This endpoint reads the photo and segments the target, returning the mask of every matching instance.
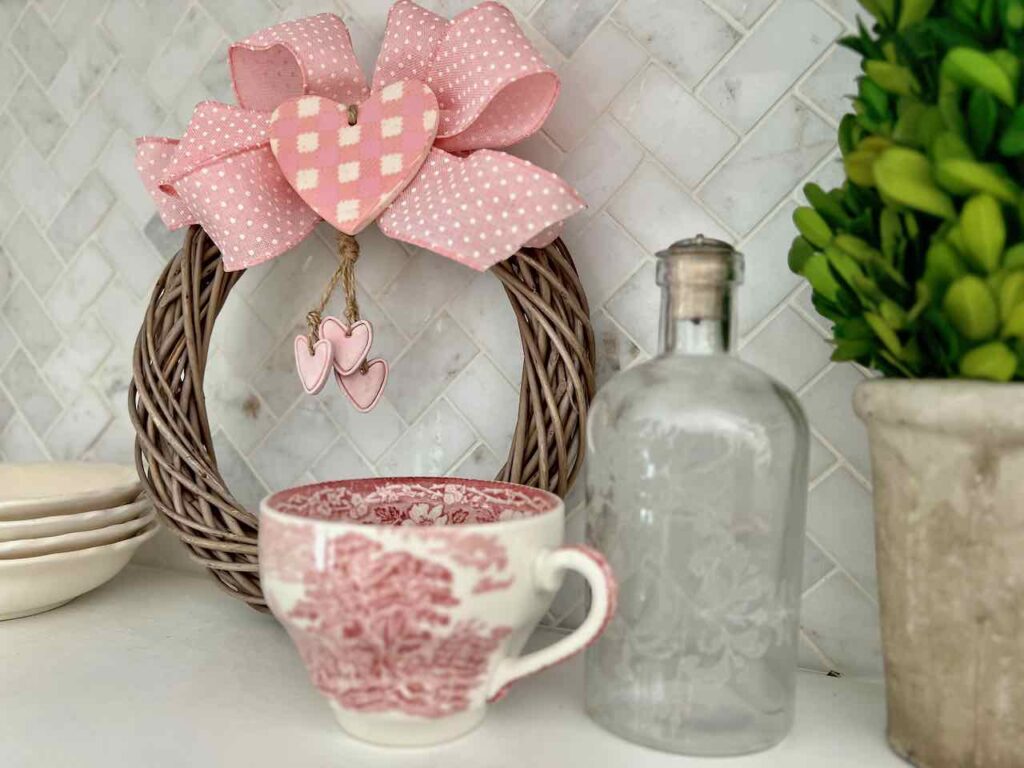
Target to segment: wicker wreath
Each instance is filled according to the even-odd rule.
[[[266,610],[259,582],[257,552],[257,517],[238,503],[219,473],[202,386],[215,320],[242,272],[224,272],[218,248],[199,226],[189,228],[182,248],[159,277],[138,336],[133,356],[133,380],[129,390],[130,415],[137,434],[135,450],[137,469],[154,504],[197,561],[205,565],[224,589],[255,608]],[[524,248],[491,270],[502,283],[518,322],[524,357],[517,422],[507,460],[496,479],[548,489],[564,496],[573,484],[581,463],[587,410],[595,389],[594,364],[595,350],[586,297],[571,256],[560,239],[543,249]]]

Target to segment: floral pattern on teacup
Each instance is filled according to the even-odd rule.
[[[283,513],[305,518],[382,525],[427,525],[432,526],[488,523],[521,519],[552,510],[553,497],[545,492],[520,486],[495,484],[469,480],[453,483],[451,479],[411,478],[404,482],[386,481],[371,479],[303,486],[273,495],[269,502],[272,507]]]
[[[343,708],[365,712],[395,711],[422,717],[444,717],[469,708],[472,693],[483,684],[491,656],[513,629],[507,626],[489,626],[478,620],[456,620],[452,613],[462,602],[454,592],[452,570],[440,561],[421,557],[404,550],[388,548],[353,531],[331,538],[326,546],[326,562],[308,567],[301,577],[304,593],[284,614],[289,631],[316,687]],[[269,563],[280,562],[271,551]],[[295,528],[310,528],[301,522]]]

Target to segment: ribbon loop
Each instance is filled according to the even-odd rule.
[[[285,22],[263,30],[230,46],[228,55],[232,82],[239,104],[246,109],[270,112],[287,99],[303,95],[319,95],[345,104],[362,101],[369,93],[357,60],[348,30],[339,17],[326,13],[290,22]]]
[[[517,143],[538,130],[554,106],[559,90],[558,78],[525,36],[509,10],[496,2],[485,2],[462,13],[450,22],[418,6],[410,0],[399,0],[391,9],[373,83],[375,91],[397,80],[413,78],[426,82],[437,96],[441,112],[436,146],[449,152],[463,152],[486,148],[499,148]]]

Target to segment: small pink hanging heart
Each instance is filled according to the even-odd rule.
[[[351,374],[361,366],[369,351],[373,340],[372,325],[367,321],[361,320],[349,326],[332,316],[322,319],[319,330],[320,336],[330,342],[333,350],[333,365],[338,373],[346,376]]]
[[[336,379],[343,390],[358,411],[366,413],[374,408],[382,395],[388,376],[389,367],[385,360],[378,358],[366,362],[366,366],[347,376],[343,376],[335,372]]]
[[[332,368],[333,356],[330,342],[324,339],[320,339],[313,344],[313,351],[311,355],[306,335],[297,335],[294,341],[294,348],[296,367],[304,390],[309,394],[317,394],[323,389]]]
[[[301,96],[284,102],[271,114],[269,130],[271,149],[285,177],[296,192],[313,210],[342,232],[354,235],[374,220],[415,177],[433,144],[438,124],[438,102],[429,87],[417,80],[405,80],[393,83],[374,93],[355,110],[356,124],[349,125],[349,107],[320,96]]]

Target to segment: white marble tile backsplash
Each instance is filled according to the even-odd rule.
[[[831,15],[811,0],[782,0],[743,41],[728,60],[698,90],[708,104],[739,130],[748,131],[829,47],[842,31],[842,25]]]
[[[825,326],[785,264],[800,185],[811,179],[834,185],[841,177],[833,135],[857,71],[856,58],[833,43],[854,24],[855,0],[507,0],[529,36],[562,76],[561,98],[541,133],[511,151],[560,173],[582,192],[590,207],[565,232],[591,301],[600,381],[656,352],[658,300],[651,255],[678,238],[702,232],[738,243],[747,255],[747,283],[740,293],[742,354],[798,390],[812,421],[811,490],[801,664],[872,676],[880,673],[866,441],[850,407],[850,393],[864,372],[828,361]],[[0,460],[78,457],[132,461],[132,434],[126,407],[131,350],[153,282],[181,239],[163,228],[133,169],[134,136],[180,132],[199,99],[232,99],[224,52],[228,42],[274,22],[328,10],[344,16],[364,68],[373,65],[389,3],[372,0],[0,0]],[[217,324],[205,385],[220,470],[240,501],[253,508],[268,488],[329,477],[395,473],[495,474],[510,440],[521,369],[519,333],[500,284],[434,255],[387,240],[372,228],[359,237],[365,252],[358,269],[361,307],[375,323],[375,349],[394,363],[390,390],[374,413],[359,416],[332,390],[315,399],[300,397],[293,376],[291,338],[334,267],[328,227],[290,254],[243,276]],[[558,596],[551,619],[579,620],[583,594],[575,583]],[[180,546],[164,537],[145,555],[153,562],[190,567]],[[570,493],[570,536],[583,535],[582,493]],[[472,5],[474,0],[424,0],[425,5],[450,16]]]

